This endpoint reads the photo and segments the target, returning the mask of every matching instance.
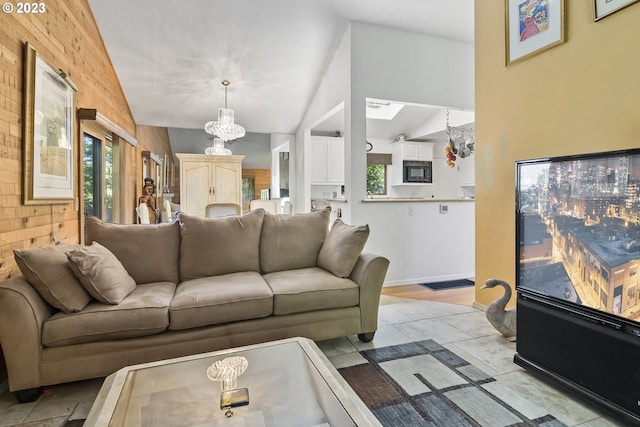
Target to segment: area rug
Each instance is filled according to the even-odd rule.
[[[476,282],[466,279],[460,279],[458,280],[444,281],[440,282],[424,283],[419,284],[432,290],[440,290],[456,288],[474,286]]]
[[[402,426],[458,427],[471,426],[499,427],[503,426],[522,427],[526,426],[561,427],[566,425],[549,414],[531,420],[491,392],[490,384],[496,380],[433,340],[409,343],[359,352],[369,363],[338,369],[341,374],[383,425],[391,427]]]

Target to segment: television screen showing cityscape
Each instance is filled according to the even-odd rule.
[[[640,263],[640,150],[631,152],[575,156],[564,158],[517,162],[517,217],[516,231],[518,242],[518,289],[529,289],[544,295],[609,313],[636,322],[640,322],[640,304],[638,296],[638,267]]]

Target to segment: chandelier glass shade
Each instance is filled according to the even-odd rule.
[[[204,128],[206,132],[216,136],[223,141],[230,141],[244,136],[246,132],[243,127],[235,123],[234,118],[234,110],[227,108],[227,89],[231,82],[224,80],[222,83],[225,89],[225,97],[224,108],[218,108],[218,121],[211,121],[206,123]]]
[[[226,148],[222,139],[218,138],[214,138],[213,145],[206,148],[205,150],[205,154],[210,155],[231,155],[232,153],[230,149]]]

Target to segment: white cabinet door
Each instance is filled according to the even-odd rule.
[[[417,144],[416,148],[417,154],[417,160],[422,161],[432,161],[433,159],[433,146],[430,144]]]
[[[403,160],[418,160],[418,149],[417,145],[414,144],[404,143],[402,147],[403,153]]]
[[[406,142],[402,144],[402,159],[404,160],[427,161],[431,161],[433,158],[433,143],[414,143]]]
[[[344,177],[345,173],[344,162],[344,140],[341,138],[331,138],[327,140],[327,182],[333,183],[344,184]]]
[[[311,157],[311,183],[326,183],[327,175],[327,145],[325,139],[320,139],[312,138]]]
[[[471,186],[475,185],[475,156],[473,155],[464,159],[460,159],[456,160],[456,165],[458,166],[459,174],[459,185],[464,186]]]
[[[181,165],[181,192],[180,196],[181,204],[181,210],[186,213],[197,215],[204,215],[206,205],[212,201],[211,173],[210,164],[206,162],[187,162]]]
[[[228,202],[241,204],[241,184],[239,187],[238,183],[242,181],[242,171],[234,164],[217,164],[213,166],[213,197],[215,202]]]
[[[344,184],[344,138],[323,137],[313,136],[311,143],[311,184]]]

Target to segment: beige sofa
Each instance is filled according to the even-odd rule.
[[[321,340],[356,334],[364,341],[372,340],[376,330],[380,292],[389,263],[386,258],[368,253],[361,253],[369,233],[368,226],[349,226],[337,220],[328,233],[330,209],[293,215],[273,215],[257,209],[240,216],[208,219],[179,214],[179,220],[168,224],[140,225],[114,225],[87,217],[87,246],[61,245],[13,251],[23,276],[12,277],[0,283],[0,340],[8,371],[9,387],[19,401],[35,400],[40,386],[105,376],[127,365],[297,336]]]

